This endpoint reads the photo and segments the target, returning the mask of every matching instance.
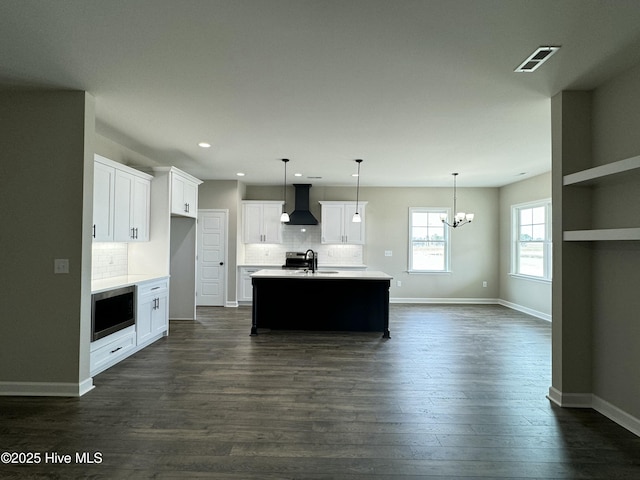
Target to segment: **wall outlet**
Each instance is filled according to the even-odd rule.
[[[392,255],[392,250],[385,250],[384,254],[386,258],[387,257],[391,257]]]
[[[397,287],[401,287],[402,286],[402,282],[399,280],[397,280],[396,285],[397,283]]]
[[[488,284],[487,285],[487,281],[483,281],[482,284],[483,288],[486,288]]]
[[[54,259],[54,274],[68,274],[69,272],[69,259]]]

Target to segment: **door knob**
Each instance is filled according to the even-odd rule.
[[[222,265],[220,266],[224,265],[224,262],[220,262],[219,265]]]

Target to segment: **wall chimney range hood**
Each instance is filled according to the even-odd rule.
[[[318,221],[311,213],[309,209],[309,191],[312,184],[292,184],[295,188],[295,209],[289,216],[291,220],[285,224],[287,225],[317,225]]]

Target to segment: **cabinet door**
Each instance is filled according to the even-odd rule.
[[[360,223],[356,223],[352,222],[352,218],[356,210],[356,204],[345,204],[344,209],[344,227],[345,243],[352,244],[365,244],[365,206],[361,204],[358,206],[358,210],[361,221]]]
[[[176,174],[172,174],[171,185],[171,213],[180,215],[184,215],[187,211],[185,200],[185,179]]]
[[[258,269],[247,269],[241,268],[241,275],[240,273],[241,282],[240,301],[252,301],[253,297],[252,293],[253,293],[251,274],[255,273]]]
[[[282,205],[278,204],[263,204],[263,238],[265,243],[282,243],[282,224],[280,220],[282,212]]]
[[[262,231],[262,214],[263,210],[261,204],[243,204],[243,239],[244,243],[262,243],[263,234]]]
[[[94,165],[94,181],[93,204],[93,241],[102,242],[112,242],[114,238],[113,230],[114,210],[114,193],[115,169],[97,162]]]
[[[148,296],[141,297],[138,303],[136,319],[136,328],[137,344],[140,345],[146,342],[152,335],[152,320],[154,301],[154,296]]]
[[[168,297],[166,293],[160,294],[154,298],[154,307],[152,311],[151,324],[151,329],[152,335],[160,334],[168,330]]]
[[[125,172],[116,170],[115,175],[114,213],[114,241],[119,242],[128,242],[133,239],[131,217],[132,202],[134,187],[134,176]]]
[[[198,186],[189,181],[185,181],[183,191],[184,192],[183,196],[184,200],[183,200],[186,205],[186,210],[185,215],[192,217],[197,217],[197,202]]]
[[[322,243],[335,244],[344,243],[344,233],[343,229],[344,219],[344,205],[341,204],[337,205],[322,205],[321,219],[322,217],[321,227]]]
[[[130,241],[149,241],[149,235],[150,200],[150,181],[143,178],[135,177],[134,182],[134,188],[132,196],[131,217],[131,226],[134,230],[134,238]]]

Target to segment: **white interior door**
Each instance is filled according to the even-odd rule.
[[[198,223],[197,290],[196,302],[198,306],[224,306],[225,302],[227,262],[227,234],[228,210],[198,210]]]

